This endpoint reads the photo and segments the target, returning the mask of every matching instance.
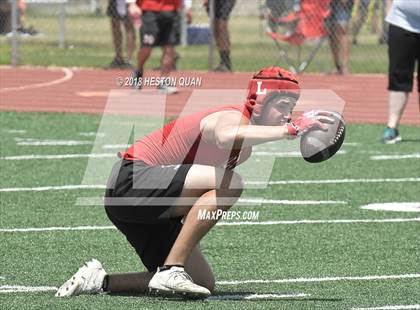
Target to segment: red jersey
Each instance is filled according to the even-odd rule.
[[[207,165],[218,167],[232,168],[248,159],[252,152],[252,148],[248,147],[237,150],[220,149],[213,143],[208,142],[202,137],[200,129],[200,123],[203,118],[213,113],[226,110],[236,110],[241,112],[246,118],[250,119],[250,112],[242,105],[236,106],[225,106],[213,108],[177,119],[169,123],[162,128],[155,131],[147,135],[136,142],[124,152],[120,153],[121,157],[128,160],[141,160],[150,165],[198,164]]]
[[[175,11],[180,9],[181,5],[181,0],[137,0],[136,2],[137,6],[141,8],[142,11],[153,11],[157,12],[164,11]]]

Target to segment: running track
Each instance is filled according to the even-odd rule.
[[[116,82],[116,77],[130,77],[130,71],[92,69],[30,68],[24,67],[14,68],[2,66],[0,70],[0,110],[62,112],[102,113],[106,104],[107,94],[110,89],[118,89]],[[333,75],[304,74],[299,77],[302,89],[331,89],[346,101],[344,115],[347,122],[356,123],[372,123],[383,124],[387,121],[388,95],[386,88],[388,78],[384,75],[350,75],[345,77]],[[179,77],[183,76],[202,77],[203,81],[201,89],[246,89],[251,73],[242,72],[232,74],[226,73],[211,73],[202,71],[192,72],[181,71],[174,74]],[[415,90],[410,97],[410,101],[402,118],[402,124],[420,125],[420,115],[418,105],[418,94]],[[181,93],[169,97],[167,104],[167,113],[174,116],[181,111],[190,94],[193,89],[183,88]],[[157,76],[157,72],[148,71],[149,74]]]

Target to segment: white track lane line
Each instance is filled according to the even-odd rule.
[[[351,308],[351,310],[397,310],[416,309],[420,309],[420,304],[414,304],[412,305],[392,305],[376,307],[371,307],[355,308]]]
[[[3,93],[14,91],[26,90],[39,88],[52,86],[55,85],[63,83],[73,78],[73,71],[67,68],[62,68],[60,69],[64,74],[64,76],[58,79],[53,80],[51,81],[40,83],[36,83],[27,85],[12,87],[4,88],[0,88],[0,92]]]
[[[215,225],[217,226],[235,226],[272,225],[290,225],[313,224],[360,224],[383,223],[401,223],[420,222],[420,218],[394,218],[390,219],[366,219],[352,220],[348,219],[334,220],[307,220],[273,221],[249,222],[220,222]],[[113,230],[117,228],[114,226],[69,226],[65,227],[44,227],[22,228],[0,228],[0,233],[35,232],[67,231],[75,231],[98,230]]]

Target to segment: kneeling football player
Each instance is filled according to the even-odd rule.
[[[105,209],[109,218],[136,251],[148,271],[140,273],[116,274],[107,274],[99,261],[93,259],[80,268],[73,276],[58,289],[56,296],[64,297],[82,294],[135,292],[139,293],[176,294],[194,298],[206,298],[214,290],[215,280],[211,269],[200,249],[199,242],[216,223],[218,219],[203,219],[198,216],[200,212],[214,212],[220,209],[225,211],[232,207],[242,193],[242,177],[234,171],[234,167],[246,161],[251,154],[252,146],[266,142],[296,137],[313,127],[325,129],[325,123],[335,122],[324,113],[313,113],[309,116],[302,116],[291,122],[290,116],[299,96],[300,89],[296,78],[290,73],[278,67],[267,67],[255,74],[249,84],[245,104],[234,106],[224,106],[207,110],[177,119],[139,140],[120,155],[121,159],[113,167],[105,195]]]

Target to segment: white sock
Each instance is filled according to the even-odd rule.
[[[408,94],[407,92],[395,91],[390,91],[389,94],[389,116],[387,126],[391,128],[398,128],[399,122],[403,112],[408,100]]]

